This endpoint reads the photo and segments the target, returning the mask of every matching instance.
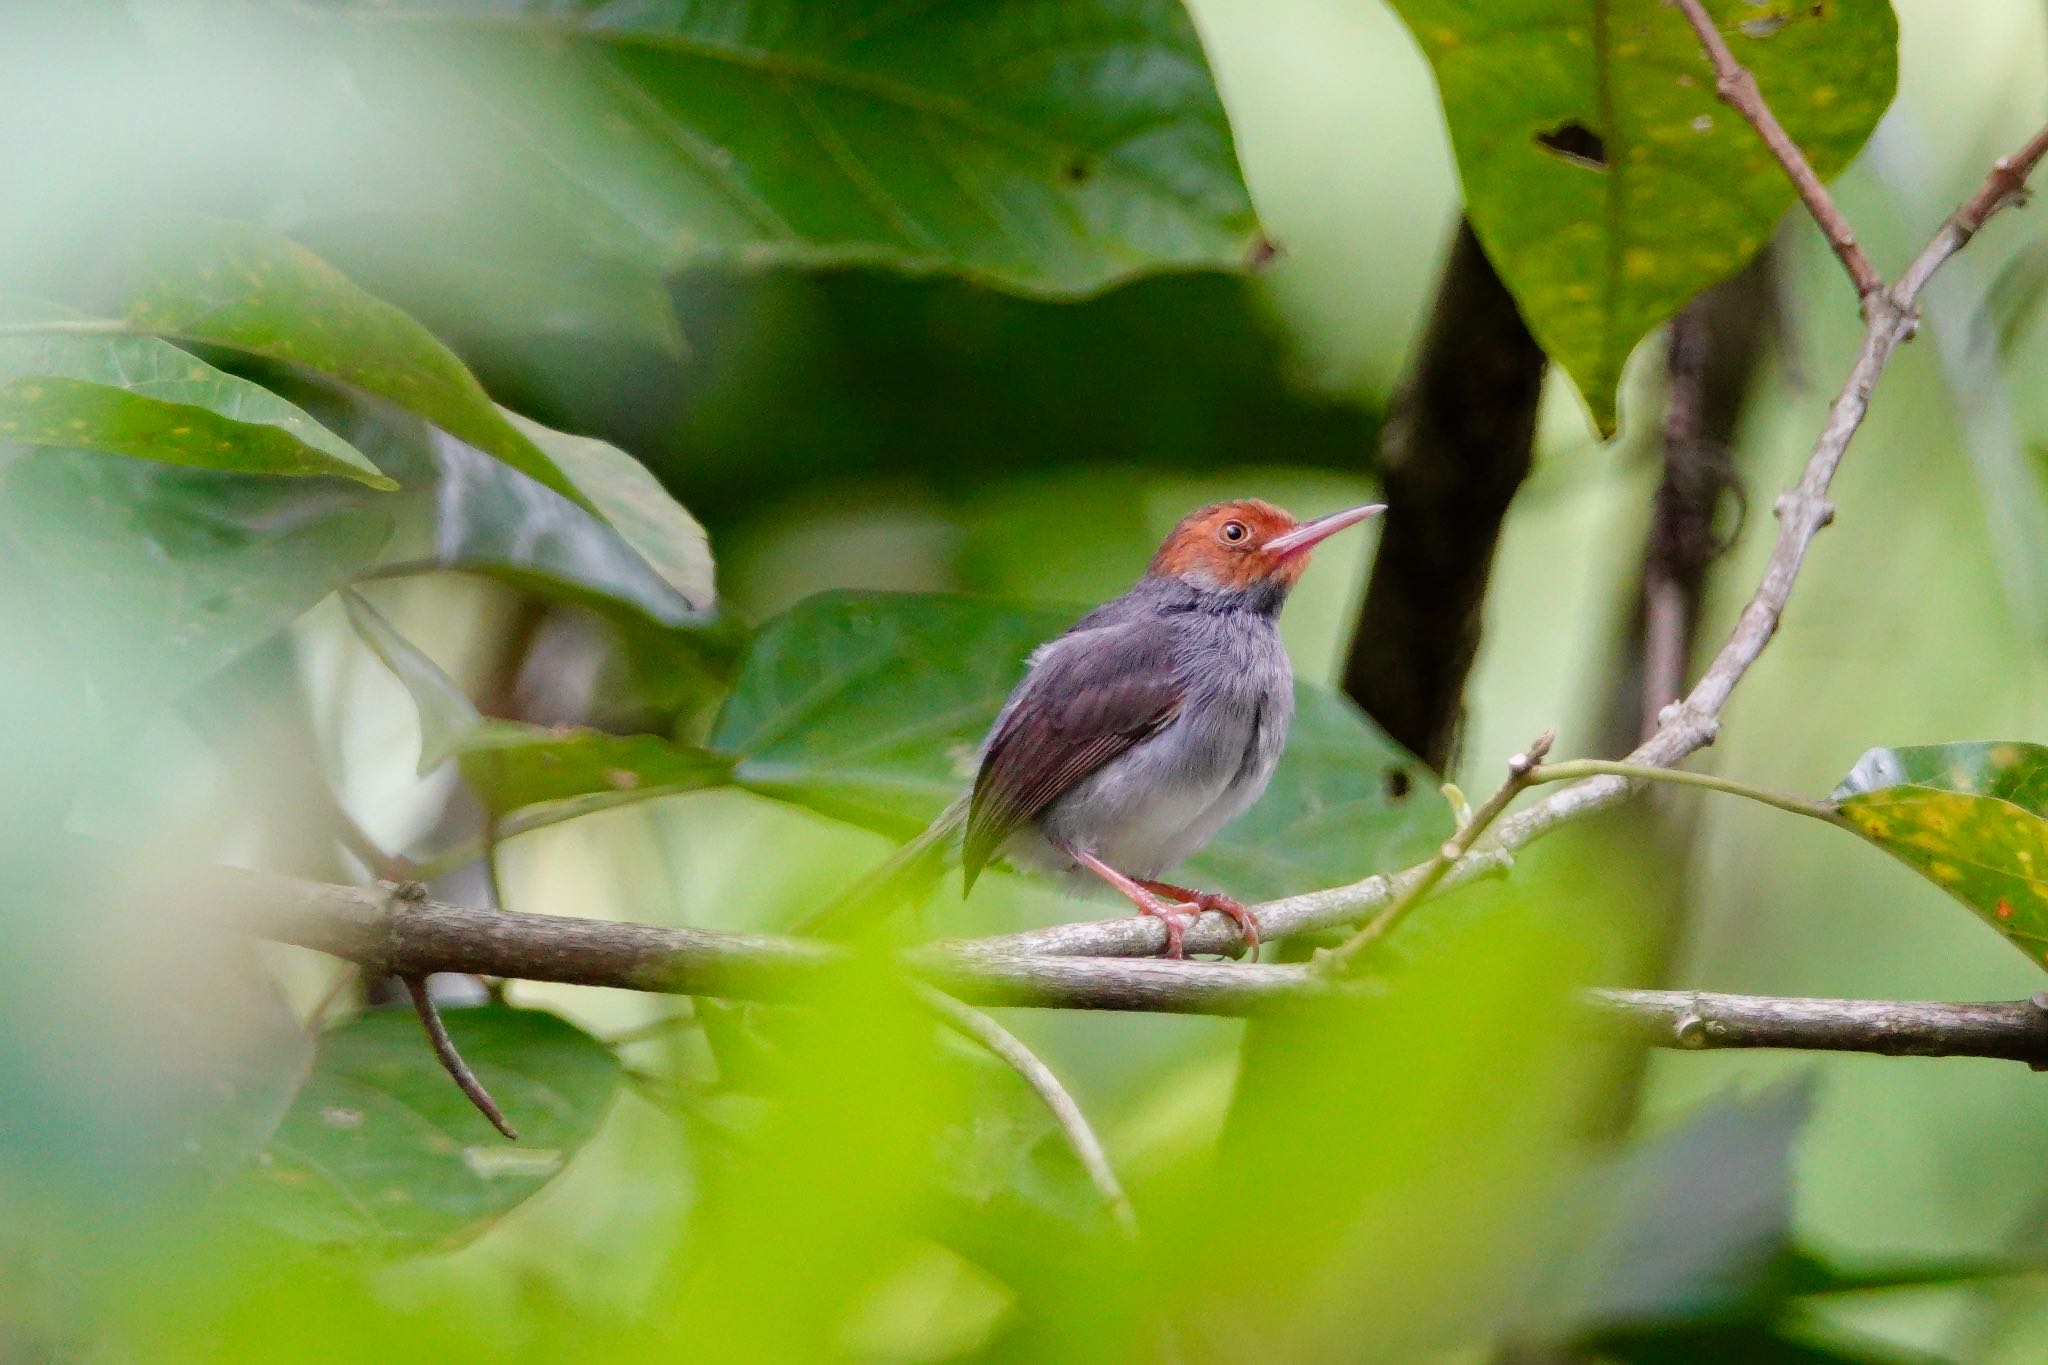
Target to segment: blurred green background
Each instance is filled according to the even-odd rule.
[[[1648,901],[1686,903],[1675,985],[1789,995],[2012,1000],[2043,987],[2034,969],[1927,883],[1836,834],[1737,802],[1703,804],[1682,876],[1624,820],[1527,857],[1511,882],[1446,902],[1392,991],[1337,1028],[1301,1027],[1282,1073],[1238,1094],[1239,1022],[1008,1010],[1003,1017],[1070,1084],[1132,1191],[1149,1243],[1125,1245],[1016,1080],[869,981],[786,1012],[699,1005],[693,1025],[623,1049],[631,1077],[544,1186],[420,1240],[287,1254],[161,1169],[215,1063],[278,1081],[241,1043],[278,1003],[247,983],[271,974],[301,1015],[338,983],[335,965],[267,948],[231,973],[186,941],[161,862],[237,862],[344,880],[301,782],[314,770],[382,847],[421,849],[471,815],[447,771],[419,778],[415,710],[330,598],[304,615],[274,658],[304,690],[302,762],[230,696],[228,743],[182,708],[111,714],[35,648],[10,652],[0,837],[22,875],[5,896],[0,1355],[10,1359],[1955,1360],[2048,1360],[2048,1296],[2033,1272],[1865,1292],[1797,1293],[1757,1268],[1794,1248],[1844,1267],[2038,1259],[2048,1183],[2048,1091],[2024,1067],[1993,1061],[1663,1052],[1648,1061],[1633,1177],[1609,1173],[1584,1140],[1624,1064],[1561,1021],[1573,985],[1633,984]],[[434,328],[504,405],[639,457],[708,530],[725,610],[757,624],[828,588],[961,592],[1065,608],[1121,592],[1180,514],[1216,496],[1263,496],[1305,515],[1372,496],[1380,430],[1426,313],[1460,193],[1431,70],[1393,10],[1367,0],[1190,3],[1272,261],[1255,271],[1181,270],[1079,291],[835,263],[689,260],[666,275],[490,205],[524,184],[441,184],[413,144],[461,134],[442,89],[403,43],[366,57],[305,37],[324,6],[96,2],[22,7],[0,19],[0,161],[15,192],[0,219],[0,291],[92,307],[121,236],[158,216],[199,211],[283,230]],[[2048,241],[2039,210],[2005,216],[1929,290],[1926,328],[1888,372],[1781,634],[1732,703],[1711,765],[1758,785],[1820,795],[1871,745],[2042,735],[2048,719],[2041,325],[2027,306]],[[1653,337],[1623,377],[1620,436],[1603,445],[1566,376],[1547,377],[1535,469],[1506,523],[1455,776],[1474,792],[1545,725],[1569,755],[1601,747],[1657,471],[1662,348]],[[734,789],[626,806],[510,840],[497,881],[508,908],[719,928],[775,928],[890,849],[882,836]],[[2018,0],[1901,0],[1898,98],[1836,192],[1882,269],[1894,271],[2043,112],[2048,12]],[[1772,492],[1794,478],[1857,342],[1858,319],[1824,245],[1797,214],[1773,238],[1783,286],[1769,356],[1739,431],[1749,522],[1713,577],[1702,640],[1717,642],[1768,554]],[[483,578],[436,576],[373,585],[375,603],[489,709],[573,721],[610,698],[584,626]],[[1298,674],[1334,682],[1374,548],[1364,535],[1324,549],[1283,620]],[[924,932],[988,932],[1092,914],[1019,877],[929,907]],[[506,996],[615,1037],[677,1008],[631,994],[513,982]],[[51,634],[10,541],[0,639]],[[1634,1239],[1696,1249],[1703,1265],[1644,1289]],[[59,824],[155,850],[120,867],[64,843]],[[1559,1348],[1555,1342],[1667,1318],[1684,1329]],[[115,637],[148,694],[152,646]],[[421,1093],[453,1089],[413,1047]],[[474,871],[442,888],[456,901],[487,895]],[[1592,1212],[1553,1200],[1590,1181]]]

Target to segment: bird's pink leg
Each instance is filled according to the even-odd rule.
[[[1137,879],[1141,885],[1158,894],[1181,902],[1194,904],[1202,911],[1214,911],[1225,915],[1237,925],[1247,950],[1256,961],[1261,939],[1257,919],[1244,904],[1225,894],[1194,889],[1176,884],[1150,879]]]
[[[1184,958],[1185,915],[1190,922],[1199,915],[1202,907],[1192,900],[1170,901],[1150,890],[1147,885],[1120,872],[1087,850],[1075,845],[1061,845],[1062,849],[1079,864],[1094,872],[1133,903],[1140,913],[1158,918],[1164,923],[1168,934],[1167,957],[1175,959]]]

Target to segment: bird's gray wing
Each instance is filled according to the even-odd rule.
[[[961,853],[967,886],[1017,829],[1102,766],[1167,727],[1178,714],[1185,694],[1177,665],[1175,631],[1155,616],[1093,628],[1078,628],[1050,646],[1010,698],[987,745],[971,795]]]

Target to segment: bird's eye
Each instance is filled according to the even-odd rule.
[[[1225,523],[1220,532],[1222,539],[1227,543],[1240,543],[1248,537],[1249,531],[1245,524],[1239,521],[1233,520]]]

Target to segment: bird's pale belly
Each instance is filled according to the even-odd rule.
[[[1046,809],[1006,850],[1012,857],[1056,873],[1070,873],[1076,886],[1095,882],[1052,844],[1056,841],[1084,847],[1129,876],[1158,879],[1203,847],[1225,824],[1248,808],[1265,789],[1284,743],[1287,715],[1265,697],[1250,704],[1208,714],[1213,719],[1199,730],[1187,731],[1178,724],[1114,760]]]

